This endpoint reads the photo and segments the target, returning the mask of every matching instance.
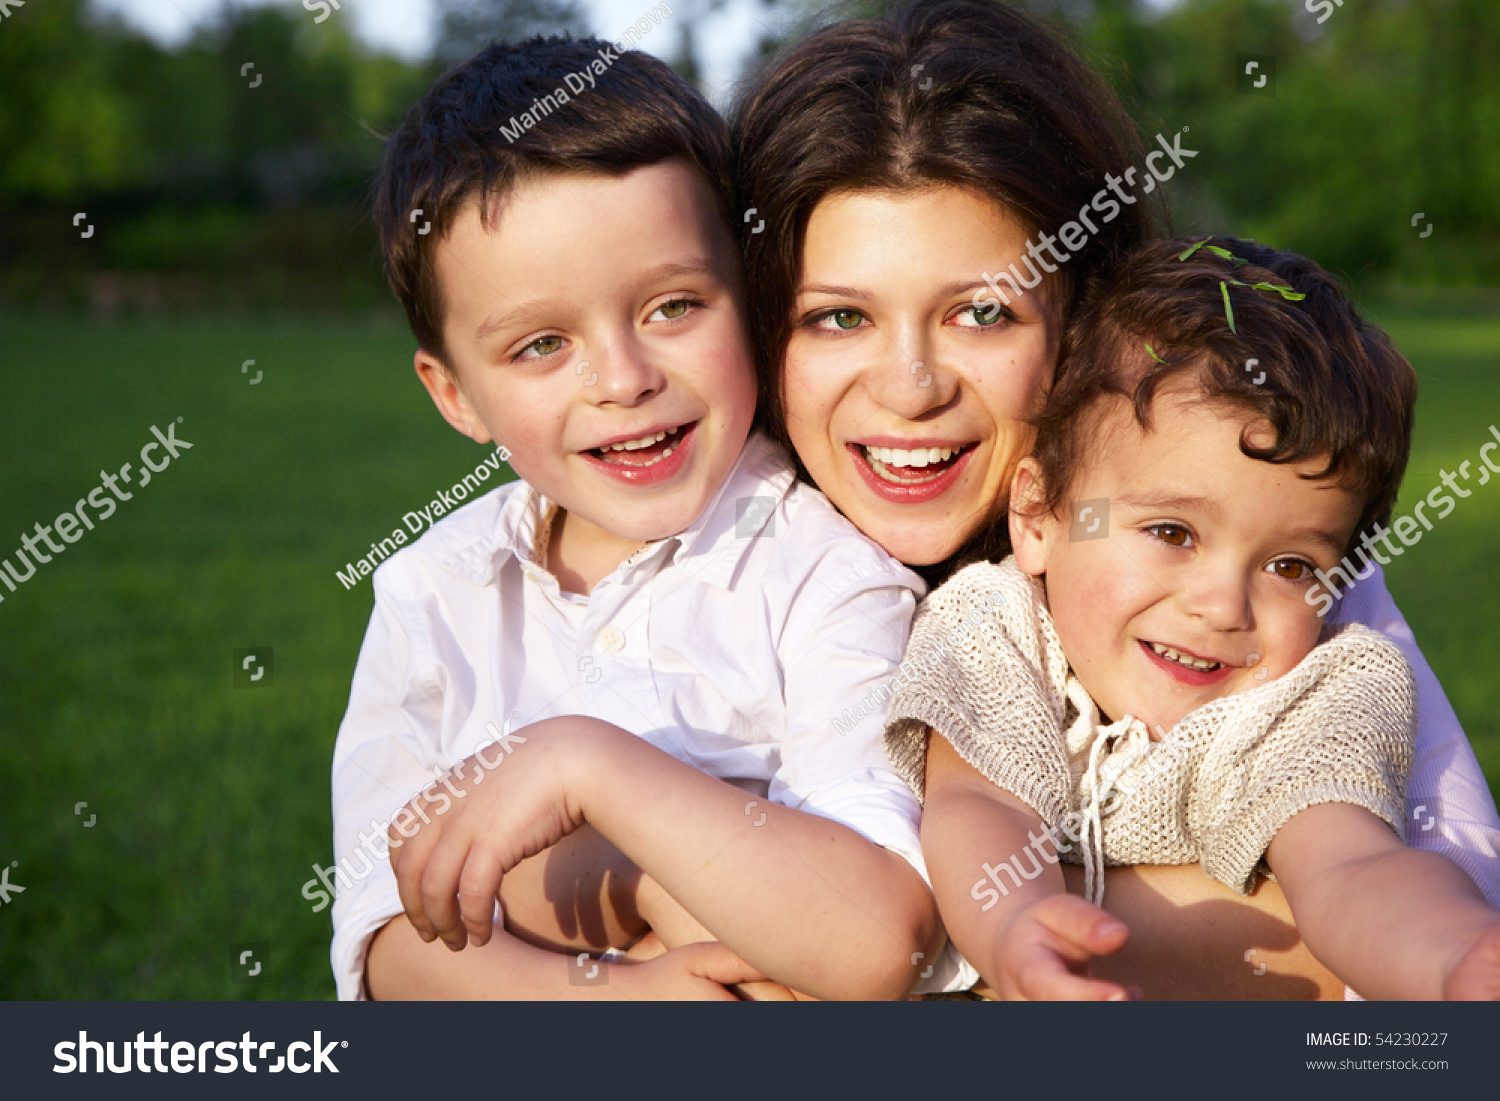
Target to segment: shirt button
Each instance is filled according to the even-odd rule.
[[[599,632],[596,638],[596,643],[601,652],[608,654],[614,654],[620,652],[625,644],[625,635],[618,627],[609,626]]]

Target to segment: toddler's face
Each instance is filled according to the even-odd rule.
[[[726,478],[747,436],[755,409],[756,388],[744,333],[734,252],[709,193],[687,167],[667,161],[617,177],[548,175],[524,182],[504,198],[486,231],[474,203],[465,208],[436,249],[436,272],[443,295],[447,371],[427,352],[417,353],[417,370],[448,421],[479,442],[495,441],[509,448],[516,473],[569,512],[569,530],[643,543],[682,531],[698,516]]]
[[[1251,459],[1239,450],[1240,436],[1252,419],[1242,410],[1164,389],[1152,404],[1152,431],[1143,434],[1124,401],[1113,401],[1095,438],[1097,446],[1076,478],[1058,515],[1027,518],[1012,513],[1012,532],[1018,563],[1028,573],[1045,576],[1048,603],[1069,663],[1106,716],[1118,720],[1128,714],[1169,731],[1184,715],[1209,701],[1259,686],[1291,670],[1317,643],[1322,620],[1305,599],[1315,567],[1326,570],[1338,562],[1364,504],[1333,478],[1307,480],[1297,475],[1320,470],[1322,461],[1283,466]],[[1018,472],[1011,500],[1019,502],[1036,487],[1036,465],[1029,459]],[[1251,444],[1265,445],[1273,438],[1268,424],[1251,427]]]

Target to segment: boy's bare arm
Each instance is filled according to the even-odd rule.
[[[393,850],[393,864],[408,916],[421,933],[440,936],[454,948],[488,942],[494,893],[505,872],[587,822],[609,839],[722,942],[769,976],[819,997],[883,998],[903,995],[919,974],[909,961],[918,950],[931,959],[942,936],[931,894],[910,864],[838,823],[747,795],[605,722],[571,716],[536,724],[524,730],[524,743],[479,781],[465,780],[469,795]]]
[[[1267,860],[1282,885],[1305,940],[1316,955],[1364,997],[1385,999],[1500,998],[1500,916],[1485,904],[1476,887],[1462,871],[1442,856],[1406,848],[1383,821],[1361,807],[1331,802],[1298,812],[1280,829],[1266,852]]]
[[[1130,995],[1124,986],[1088,978],[1090,959],[1119,950],[1128,935],[1123,925],[1090,903],[1068,895],[1055,855],[1034,857],[1041,873],[1018,883],[998,876],[1004,894],[986,877],[985,865],[1015,860],[1039,831],[1040,816],[1010,793],[1000,789],[961,758],[941,736],[930,735],[926,767],[926,801],[922,824],[923,852],[944,923],[954,944],[979,972],[992,992],[1006,999],[1120,1000]]]

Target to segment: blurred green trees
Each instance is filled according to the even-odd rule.
[[[224,9],[185,43],[169,51],[78,0],[49,0],[16,8],[0,24],[0,303],[90,303],[94,306],[263,304],[344,307],[386,302],[364,202],[385,134],[436,73],[492,36],[585,26],[579,0],[439,0],[435,59],[417,64],[373,51],[350,36],[345,18],[316,20],[300,5]],[[1178,229],[1240,233],[1307,253],[1365,285],[1500,286],[1500,4],[1489,0],[1314,0],[1312,13],[1304,0],[1185,0],[1162,13],[1139,0],[1017,0],[1067,29],[1118,87],[1149,134],[1191,128],[1188,146],[1202,152],[1172,183]],[[1248,56],[1269,79],[1256,90],[1241,72]],[[79,211],[98,229],[89,240],[71,222]],[[680,20],[719,5],[683,2]],[[689,48],[673,62],[690,75],[695,69]]]

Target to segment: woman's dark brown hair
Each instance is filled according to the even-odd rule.
[[[735,161],[735,210],[756,209],[755,218],[740,226],[764,427],[788,446],[781,395],[782,359],[789,339],[807,221],[815,205],[834,192],[863,189],[900,190],[933,185],[957,186],[987,196],[1023,222],[1028,233],[1055,232],[1105,187],[1105,177],[1141,163],[1142,153],[1133,126],[1106,85],[1056,33],[1002,3],[922,0],[882,18],[846,21],[822,28],[772,57],[743,92],[731,122]],[[1150,234],[1156,217],[1144,196],[1109,223],[1055,277],[1056,301],[1070,303],[1072,292]],[[925,570],[934,581],[957,559]],[[986,525],[979,534],[985,538],[1002,525]]]
[[[1059,377],[1037,422],[1036,458],[1045,492],[1039,507],[1056,512],[1097,437],[1094,427],[1110,398],[1128,403],[1140,428],[1150,430],[1152,400],[1162,388],[1186,383],[1195,397],[1241,409],[1273,430],[1272,441],[1257,447],[1242,437],[1240,450],[1251,458],[1278,464],[1321,462],[1309,477],[1335,476],[1366,502],[1350,543],[1390,519],[1409,453],[1417,389],[1416,373],[1380,329],[1362,319],[1335,278],[1307,258],[1241,239],[1219,237],[1149,242],[1125,258],[1117,270],[1093,281],[1069,325]]]

